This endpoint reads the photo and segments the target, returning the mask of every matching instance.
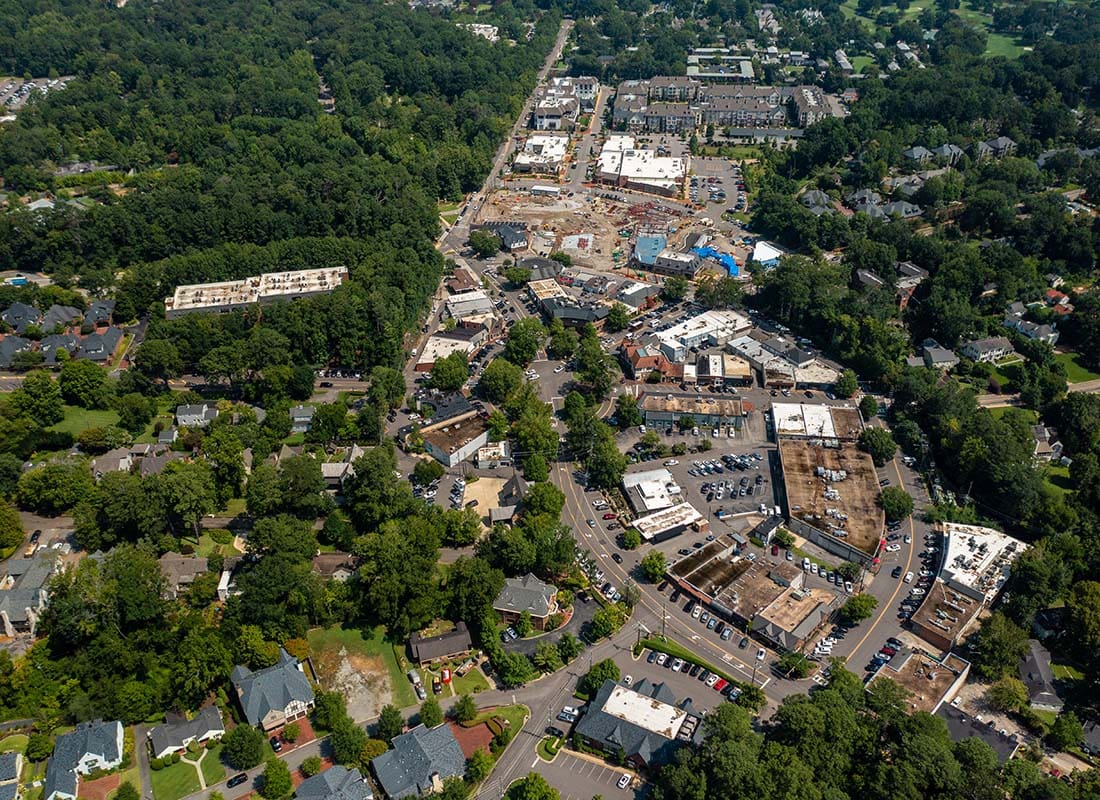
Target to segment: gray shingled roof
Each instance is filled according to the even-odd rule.
[[[421,725],[393,739],[392,749],[372,760],[371,764],[378,780],[390,800],[424,794],[432,785],[432,779],[435,774],[441,781],[453,776],[462,776],[465,771],[465,757],[448,724],[442,724],[431,729]]]
[[[9,335],[4,337],[0,344],[0,368],[7,369],[16,353],[32,349],[32,344],[30,340],[13,335]]]
[[[60,325],[64,327],[68,327],[76,320],[82,319],[83,313],[77,308],[70,306],[65,306],[53,304],[46,312],[43,316],[41,325],[42,331],[49,331]]]
[[[37,308],[20,302],[15,302],[0,314],[0,318],[6,323],[18,332],[22,333],[28,325],[36,324],[40,318],[40,313]]]
[[[109,327],[101,333],[93,333],[84,338],[76,357],[98,362],[106,361],[114,354],[123,336],[123,332],[118,327]]]
[[[412,634],[409,639],[409,645],[414,658],[418,663],[432,660],[472,649],[472,641],[465,622],[459,621],[453,630],[433,637],[423,638],[417,633]]]
[[[5,783],[18,780],[19,776],[17,769],[19,760],[19,754],[15,752],[0,753],[0,782]]]
[[[521,613],[525,611],[536,617],[544,617],[548,615],[557,591],[556,587],[540,580],[529,572],[525,577],[506,579],[504,587],[494,602],[494,610]]]
[[[115,307],[115,300],[97,300],[92,302],[84,316],[84,324],[93,326],[104,323],[109,323]]]
[[[117,721],[108,722],[98,721],[79,723],[74,731],[57,737],[53,754],[50,760],[44,784],[43,797],[48,800],[57,792],[75,798],[77,791],[77,772],[84,758],[90,754],[99,756],[108,763],[120,761],[122,757],[120,750],[121,738],[121,723]]]
[[[230,678],[238,691],[241,705],[250,724],[257,725],[273,710],[282,711],[294,700],[310,704],[314,699],[314,693],[307,677],[299,667],[299,661],[280,647],[279,661],[273,666],[254,672],[242,665],[236,666]]]
[[[174,751],[184,748],[191,740],[200,740],[208,734],[216,736],[225,731],[220,712],[214,705],[203,708],[191,721],[179,715],[169,715],[166,723],[155,727],[150,731],[149,736],[154,756],[159,756],[166,751]]]
[[[575,731],[587,740],[600,743],[609,751],[620,747],[627,758],[639,757],[647,764],[666,763],[680,743],[677,739],[669,738],[607,713],[603,709],[617,683],[608,679],[599,689],[587,712],[576,725]],[[678,705],[675,696],[665,683],[652,683],[645,678],[630,688],[634,693],[674,706]],[[697,714],[687,701],[679,706],[693,714]]]
[[[302,782],[294,794],[300,800],[372,800],[373,796],[370,784],[358,769],[349,769],[337,765]]]

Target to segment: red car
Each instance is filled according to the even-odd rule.
[[[723,679],[719,679],[712,688],[716,691],[720,692],[728,685],[727,681]]]
[[[608,512],[610,513],[605,513],[602,518],[605,520],[612,520],[617,518],[617,515],[614,513]]]

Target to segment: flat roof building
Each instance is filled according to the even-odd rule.
[[[969,673],[970,662],[950,652],[941,658],[916,649],[904,648],[879,670],[868,684],[867,691],[873,695],[877,681],[891,679],[909,692],[906,704],[908,714],[920,711],[935,714],[942,704],[951,702],[965,682]]]
[[[940,528],[944,536],[944,561],[940,577],[948,584],[981,599],[987,603],[994,599],[1007,580],[1013,563],[1028,547],[1025,543],[1008,535],[990,528],[953,523],[943,523]]]
[[[632,525],[647,542],[656,543],[675,537],[689,529],[698,532],[708,531],[709,527],[707,519],[689,503],[682,503],[633,520]]]
[[[919,608],[912,615],[909,621],[911,630],[923,640],[943,651],[948,651],[958,646],[968,632],[973,628],[984,605],[981,600],[948,585],[940,578],[932,582]]]
[[[683,417],[691,417],[696,425],[703,428],[725,427],[732,426],[740,429],[745,414],[742,400],[736,397],[698,396],[666,393],[666,394],[649,393],[642,396],[639,406],[646,425],[661,428],[667,428],[678,424]]]
[[[709,310],[690,318],[666,330],[659,335],[661,349],[671,361],[681,362],[686,360],[688,351],[693,347],[705,346],[722,346],[753,327],[749,318],[735,311],[729,310]]]
[[[477,314],[492,313],[494,309],[492,301],[483,290],[476,290],[454,295],[447,299],[446,308],[448,316],[458,320]]]
[[[569,296],[564,287],[555,279],[549,278],[540,280],[532,280],[527,285],[528,292],[534,300],[541,303],[552,298],[563,298]]]
[[[537,133],[528,137],[521,152],[517,154],[513,162],[513,169],[518,172],[541,173],[557,173],[560,169],[568,148],[569,140],[568,135],[557,134]]]
[[[421,435],[428,453],[446,466],[452,467],[471,457],[488,443],[489,431],[487,422],[477,414],[449,421],[440,425],[422,429]]]
[[[858,409],[848,406],[834,406],[788,403],[772,403],[772,410],[775,429],[778,436],[785,438],[793,438],[827,442],[856,441],[864,428]]]
[[[643,515],[671,507],[683,498],[682,491],[668,470],[664,468],[623,475],[622,483],[623,489],[627,499],[635,513]]]
[[[177,287],[172,297],[165,298],[166,317],[170,319],[192,312],[211,312],[224,313],[245,308],[254,304],[289,299],[294,299],[328,293],[334,290],[348,278],[348,269],[344,266],[328,268],[268,273],[239,280],[214,283],[185,285]]]

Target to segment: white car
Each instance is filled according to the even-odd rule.
[[[565,368],[564,365],[559,365],[553,370],[555,374],[558,374],[564,371]]]
[[[692,609],[691,615],[693,619],[698,619],[702,612],[702,607],[697,604],[693,610]]]
[[[629,774],[623,774],[618,781],[617,785],[619,789],[625,789],[630,783],[631,779]]]
[[[720,677],[716,674],[712,673],[706,680],[705,684],[708,688],[712,688],[716,684]]]
[[[924,595],[926,593],[925,589],[917,587],[910,590],[910,595],[917,597]]]
[[[818,566],[816,562],[811,562],[810,569],[812,574],[818,574],[819,570]]]
[[[679,672],[684,665],[684,661],[680,658],[676,658],[673,663],[671,669],[675,672]]]
[[[668,656],[664,653],[660,653],[657,657],[656,663],[660,666],[662,666],[666,663]]]
[[[678,460],[674,459],[670,459],[664,462],[664,466],[668,467],[669,466],[674,466],[679,464]]]
[[[845,581],[844,586],[847,593],[852,593],[854,588],[851,581]]]
[[[893,544],[886,546],[885,551],[888,552],[897,552],[901,550],[901,546],[897,544]]]
[[[632,685],[633,681],[633,677],[629,674],[622,677],[622,684],[628,687]]]

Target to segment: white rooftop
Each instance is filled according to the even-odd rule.
[[[778,435],[819,437],[832,439],[837,437],[836,431],[831,413],[828,406],[787,403],[772,403],[772,409],[775,428]]]
[[[682,503],[639,518],[635,519],[632,525],[644,539],[650,539],[663,532],[675,527],[686,527],[704,519],[703,515],[688,503]]]
[[[417,361],[417,365],[425,365],[429,366],[445,358],[455,352],[469,354],[475,349],[473,344],[470,340],[433,336],[426,341]]]
[[[641,728],[669,739],[674,739],[688,716],[686,712],[666,703],[647,697],[618,684],[612,691],[603,707],[603,712]]]
[[[345,266],[329,268],[277,272],[248,277],[242,280],[178,286],[172,297],[165,299],[166,310],[175,312],[245,305],[268,299],[309,295],[332,291],[348,278],[348,271]]]
[[[668,470],[664,468],[624,475],[622,482],[628,500],[637,512],[652,512],[671,507],[682,495],[682,491]]]
[[[760,240],[755,246],[753,251],[752,260],[764,263],[781,257],[785,252],[768,243]]]
[[[733,310],[709,310],[676,325],[660,334],[661,339],[681,343],[686,339],[694,340],[707,337],[722,338],[731,338],[735,333],[751,328],[753,323],[745,316]]]
[[[942,528],[945,535],[945,551],[944,566],[940,576],[947,582],[969,587],[984,595],[987,601],[993,599],[1008,577],[1012,564],[1029,545],[1008,535],[990,528],[953,523],[943,523]]]

